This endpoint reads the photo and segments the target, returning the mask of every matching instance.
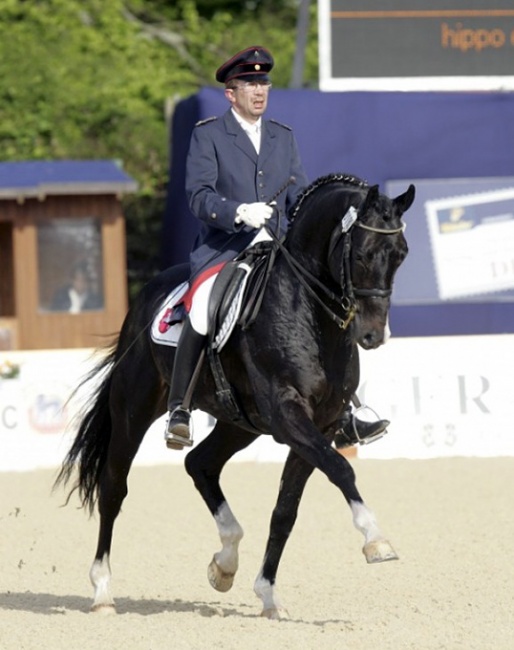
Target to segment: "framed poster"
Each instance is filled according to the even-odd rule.
[[[396,305],[413,305],[466,302],[485,303],[514,301],[514,177],[495,178],[412,180],[416,187],[416,200],[405,216],[409,253],[396,278],[393,299]],[[407,181],[389,181],[385,190],[392,196],[399,194]]]

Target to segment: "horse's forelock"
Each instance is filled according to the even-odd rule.
[[[394,223],[401,223],[402,212],[396,208],[395,200],[386,195],[381,193],[377,185],[370,188],[361,206],[359,213],[359,218],[362,222],[379,227],[380,223],[389,224],[389,228]]]

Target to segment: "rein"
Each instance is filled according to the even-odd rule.
[[[295,276],[311,297],[313,297],[335,323],[342,329],[347,328],[354,314],[350,318],[342,319],[328,307],[312,288],[306,280],[305,277],[313,284],[323,291],[328,298],[338,303],[341,298],[334,293],[312,274],[303,267],[291,254],[285,247],[280,239],[276,237],[275,233],[267,228],[265,229],[271,237],[289,265]],[[351,311],[351,304],[344,305],[345,300],[344,295],[341,304],[343,310],[347,312]]]
[[[350,258],[351,238],[347,236],[344,241],[343,258],[343,265],[341,271],[341,285],[343,296],[338,296],[327,287],[317,278],[303,267],[292,255],[283,244],[281,240],[267,227],[266,230],[273,240],[298,280],[311,297],[313,297],[340,329],[346,330],[357,313],[357,306],[355,297],[373,297],[386,298],[391,295],[393,289],[363,289],[355,288],[351,280]],[[374,232],[378,234],[389,235],[399,234],[405,230],[405,224],[398,228],[392,229],[383,229],[369,226],[360,222],[356,219],[346,230],[342,230],[337,240],[332,248],[335,248],[341,237],[349,233],[350,227],[354,225],[368,231]],[[346,313],[346,318],[341,318],[319,297],[308,281],[316,286],[331,300],[339,304]],[[347,290],[344,296],[345,285]]]

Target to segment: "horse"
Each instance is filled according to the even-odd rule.
[[[214,416],[216,423],[211,432],[185,455],[185,467],[216,523],[221,545],[208,566],[208,579],[212,587],[223,593],[231,588],[238,568],[238,548],[243,532],[220,486],[220,473],[231,457],[264,434],[289,447],[262,564],[253,589],[262,602],[262,615],[275,620],[288,615],[277,594],[276,575],[287,540],[293,528],[304,487],[316,468],[340,489],[351,511],[354,525],[364,536],[363,552],[368,563],[398,559],[395,550],[381,532],[373,512],[360,497],[352,464],[333,445],[337,420],[359,385],[359,348],[374,349],[384,343],[388,335],[388,317],[394,275],[408,252],[402,216],[414,201],[414,185],[393,200],[358,177],[347,174],[332,174],[317,179],[301,193],[292,211],[287,236],[276,240],[276,253],[259,309],[251,326],[235,328],[219,355],[219,361],[242,417],[236,418],[218,392],[211,363],[203,362],[192,397],[192,406]],[[77,490],[82,506],[91,516],[97,506],[100,520],[96,552],[89,576],[95,591],[91,611],[116,612],[111,590],[110,555],[114,524],[127,493],[127,479],[135,455],[149,426],[166,411],[166,398],[175,349],[152,342],[148,327],[170,290],[188,277],[187,265],[178,265],[161,272],[146,285],[130,307],[117,338],[84,381],[96,378],[96,386],[84,413],[80,415],[77,432],[58,472],[55,484],[65,486],[75,477],[66,500]]]

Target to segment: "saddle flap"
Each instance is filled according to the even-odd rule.
[[[213,349],[220,351],[230,336],[237,322],[242,305],[245,287],[252,270],[246,263],[233,263],[224,275],[225,267],[216,280],[211,296],[209,308],[210,312],[209,321],[211,344]]]

